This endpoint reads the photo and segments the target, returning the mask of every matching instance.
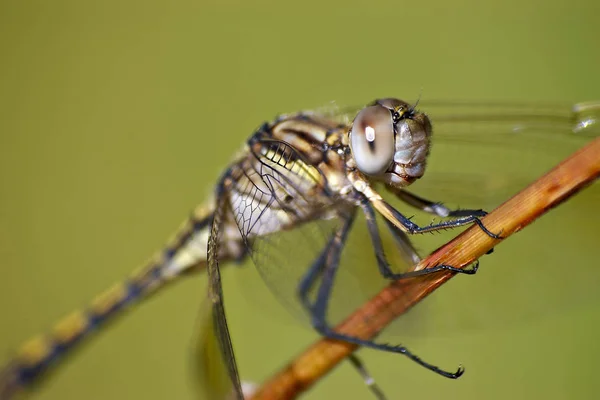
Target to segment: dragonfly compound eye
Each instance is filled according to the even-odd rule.
[[[354,120],[350,134],[350,146],[358,169],[365,174],[376,175],[384,173],[390,166],[393,160],[395,151],[394,138],[394,124],[391,111],[380,105],[376,105],[367,107],[360,111]]]

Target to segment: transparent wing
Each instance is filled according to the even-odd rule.
[[[600,199],[600,185],[595,183],[573,199],[552,212],[481,260],[482,267],[476,277],[459,277],[415,308],[416,323],[401,326],[406,334],[442,334],[457,330],[489,328],[502,328],[529,323],[546,315],[594,303],[598,298],[596,288],[600,281],[600,272],[594,266],[593,224],[589,221]],[[453,208],[482,208],[489,211],[505,201],[600,133],[600,126],[596,123],[600,108],[595,104],[581,104],[573,107],[556,105],[447,103],[439,102],[420,106],[431,118],[434,129],[434,142],[425,176],[409,188],[410,192]],[[413,242],[425,255],[458,232],[453,230],[435,238],[423,237],[413,238]],[[416,212],[407,205],[396,202],[398,209],[404,213],[417,214],[416,220],[424,224],[431,222],[433,217]]]
[[[224,215],[227,210],[226,195],[222,183],[219,187],[215,210],[208,242],[207,255],[208,290],[208,300],[210,304],[212,320],[210,333],[205,337],[205,344],[211,348],[213,343],[217,343],[222,357],[216,359],[212,357],[215,363],[223,361],[215,375],[220,375],[222,370],[226,370],[229,378],[229,384],[232,389],[231,398],[238,400],[243,400],[243,394],[230,335],[226,319],[218,257],[222,231],[224,226]],[[220,380],[206,380],[207,390],[215,390],[217,395],[221,395],[224,387]]]
[[[600,115],[600,103],[583,103],[573,106],[554,104],[453,103],[433,102],[428,105],[424,103],[422,107],[431,118],[434,128],[434,143],[426,176],[410,189],[425,197],[436,197],[450,205],[465,207],[494,207],[525,186],[572,152],[600,133],[600,126],[597,122]]]
[[[198,322],[197,334],[194,339],[195,343],[194,363],[193,368],[194,373],[192,376],[194,383],[197,387],[197,391],[200,395],[199,399],[208,400],[239,400],[239,396],[235,389],[234,384],[229,374],[229,367],[222,354],[220,340],[215,334],[216,330],[210,301],[206,298],[201,307]],[[256,387],[252,382],[241,382],[241,388],[243,392],[244,398],[251,396]]]
[[[194,370],[199,373],[193,375],[199,377],[199,381],[193,381],[198,384],[197,387],[202,399],[210,399],[221,400],[234,399],[234,385],[229,375],[228,368],[224,363],[224,359],[221,352],[218,338],[215,334],[215,329],[211,305],[207,298],[203,303],[200,311],[198,333],[196,339],[196,350],[194,362]]]
[[[597,214],[596,205],[600,199],[600,184],[595,183],[575,198],[547,215],[531,227],[500,246],[493,255],[482,258],[482,267],[476,277],[458,277],[388,328],[383,336],[401,337],[442,335],[467,329],[503,328],[530,322],[549,314],[595,303],[598,297],[596,288],[600,282],[600,271],[595,267],[594,248],[595,225],[590,217]],[[600,133],[600,103],[583,103],[572,106],[559,104],[423,102],[417,107],[428,114],[432,121],[434,142],[425,176],[407,189],[412,193],[453,208],[493,209]],[[361,292],[363,299],[384,283],[380,281],[373,261],[364,258],[373,253],[358,220],[349,243],[346,247],[341,269],[355,271],[353,276],[360,276],[360,291],[341,285],[336,287],[334,296],[352,297]],[[460,232],[454,230],[440,235],[410,237],[422,257]],[[398,256],[398,247],[380,222],[386,255],[397,271],[406,270],[406,257]],[[422,225],[430,223],[434,217],[418,211],[399,201],[387,198],[399,211],[409,216],[415,215],[415,221]],[[357,110],[329,110],[326,115],[343,123],[352,120]],[[358,261],[370,263],[371,269],[362,270]],[[347,256],[350,251],[358,254]]]

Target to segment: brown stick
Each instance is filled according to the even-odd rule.
[[[434,252],[420,263],[415,269],[423,269],[429,266],[444,264],[462,268],[469,265],[490,250],[504,239],[517,232],[551,209],[567,199],[600,176],[600,138],[597,138],[562,162],[549,172],[483,218],[484,225],[492,232],[501,232],[503,239],[493,239],[476,226],[473,226]],[[422,277],[393,282],[365,304],[336,328],[338,332],[364,339],[372,338],[394,319],[408,310],[451,278],[455,273],[441,272]],[[290,399],[294,398],[310,387],[356,349],[357,345],[325,339],[320,339],[265,383],[251,398],[252,400],[267,399]]]

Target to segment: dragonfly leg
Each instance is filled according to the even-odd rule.
[[[451,210],[444,206],[440,203],[436,203],[422,198],[402,189],[390,188],[388,189],[406,203],[415,207],[423,211],[428,212],[441,217],[455,217],[474,216],[481,217],[487,215],[486,211],[479,209],[461,209]],[[408,265],[414,265],[421,261],[420,257],[405,233],[392,224],[389,220],[384,219],[394,237],[397,246]],[[485,254],[492,254],[493,249]]]
[[[322,274],[325,267],[328,256],[339,247],[343,247],[347,235],[355,218],[355,212],[341,217],[345,224],[331,234],[329,239],[316,260],[312,264],[306,273],[303,275],[297,288],[297,294],[305,309],[310,312],[313,307],[308,296],[310,291],[314,286],[317,280]]]
[[[322,251],[319,256],[304,275],[301,280],[299,286],[298,284],[297,292],[302,304],[308,312],[312,311],[313,307],[308,297],[309,291],[313,288],[317,278],[321,275],[326,264],[326,258],[333,247],[334,246],[335,234],[334,234]]]
[[[382,276],[388,279],[396,280],[425,275],[437,272],[444,270],[471,275],[476,274],[478,267],[478,262],[472,268],[468,269],[457,268],[449,265],[439,265],[416,271],[412,271],[401,273],[394,273],[391,269],[385,255],[375,216],[375,211],[369,201],[365,199],[359,203],[365,215],[367,226],[374,250],[379,270]],[[405,234],[401,231],[393,224],[386,220],[386,223],[394,236],[397,242],[403,245],[398,249],[402,252],[405,251],[413,252],[408,254],[405,258],[409,257],[413,259],[417,258],[417,262],[420,260]]]
[[[471,216],[482,217],[488,214],[487,212],[481,209],[460,209],[452,210],[448,208],[441,203],[428,200],[414,194],[403,189],[399,189],[391,187],[387,188],[397,197],[404,202],[422,211],[441,217],[464,217]]]
[[[381,389],[377,384],[374,379],[369,373],[360,358],[354,354],[351,354],[348,358],[349,361],[355,368],[360,375],[367,386],[378,400],[386,400],[386,396]]]
[[[318,298],[313,305],[308,298],[308,293],[314,286],[319,276],[324,280],[327,273],[328,273],[327,266],[333,264],[339,264],[341,253],[347,237],[355,217],[354,213],[344,219],[344,224],[338,229],[333,234],[317,258],[306,273],[302,278],[298,287],[298,295],[303,305],[312,316],[314,313]]]
[[[448,372],[426,362],[411,352],[405,346],[376,343],[370,340],[366,340],[336,332],[329,324],[326,319],[328,304],[333,286],[335,275],[339,266],[341,253],[348,233],[352,224],[353,218],[348,218],[340,230],[336,234],[333,242],[328,247],[327,255],[324,259],[325,264],[322,268],[322,276],[315,303],[309,309],[311,316],[311,321],[314,328],[323,336],[330,339],[343,341],[370,348],[402,354],[424,367],[443,376],[454,379],[463,374],[464,370],[461,366],[456,372]]]
[[[322,275],[328,256],[335,256],[333,253],[337,251],[339,256],[340,251],[336,248],[341,248],[346,237],[346,233],[340,231],[343,230],[349,231],[352,221],[347,221],[348,227],[344,226],[339,232],[334,233],[318,257],[303,277],[298,287],[298,294],[304,307],[312,314],[314,309],[308,298],[308,293],[314,286],[318,277]],[[386,400],[385,395],[368,372],[359,357],[352,353],[349,357],[349,361],[361,376],[367,386],[378,400]],[[354,219],[353,215],[348,219]]]
[[[487,235],[494,239],[501,239],[500,234],[496,234],[488,230],[477,215],[470,215],[458,217],[451,220],[425,226],[420,226],[415,223],[381,199],[374,199],[376,200],[371,200],[376,209],[387,219],[397,227],[409,234],[420,234],[454,228],[457,227],[473,223],[478,225]],[[462,212],[461,210],[456,212]]]

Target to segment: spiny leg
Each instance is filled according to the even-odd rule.
[[[428,200],[402,189],[387,187],[389,191],[396,195],[402,201],[416,208],[428,213],[436,215],[443,218],[448,217],[462,217],[471,216],[482,217],[488,214],[486,211],[481,209],[456,209],[452,210],[446,207],[441,203]],[[485,254],[491,254],[493,251],[493,247],[490,251]]]
[[[345,224],[352,224],[356,214],[354,210],[352,213],[340,218],[344,221],[344,225],[332,232],[326,244],[321,251],[319,255],[311,265],[307,271],[302,277],[297,287],[297,294],[301,301],[304,307],[308,312],[312,312],[312,306],[308,297],[310,291],[314,286],[317,280],[321,275],[326,264],[326,259],[336,246],[341,245],[337,241],[336,237],[339,236],[341,231],[345,229]]]
[[[441,217],[462,217],[471,216],[482,217],[488,214],[486,211],[479,209],[458,209],[452,210],[448,208],[441,203],[432,201],[421,197],[402,189],[393,188],[389,187],[388,190],[401,200],[411,206],[428,213]]]
[[[334,251],[336,251],[336,246],[340,245],[337,238],[340,234],[336,232],[331,237],[317,259],[313,263],[302,279],[298,287],[298,295],[305,309],[312,315],[313,313],[313,306],[308,298],[308,293],[314,286],[318,277],[322,274],[326,264],[327,257]],[[361,376],[367,386],[378,400],[385,400],[386,398],[382,391],[368,372],[359,357],[352,353],[349,357],[349,361]],[[354,219],[354,214],[350,218]],[[346,229],[345,226],[340,229]]]
[[[318,258],[313,263],[308,270],[303,276],[297,288],[297,292],[302,304],[307,311],[311,314],[313,305],[310,302],[308,295],[310,291],[314,286],[318,278],[322,274],[325,264],[326,258],[334,245],[335,234],[333,234],[326,245],[321,252]]]
[[[339,264],[339,258],[346,239],[352,225],[356,214],[354,212],[343,218],[343,225],[337,229],[331,235],[329,239],[317,258],[302,278],[298,286],[297,291],[299,297],[303,305],[312,316],[315,304],[311,304],[308,295],[310,291],[314,286],[320,275],[323,279],[323,274],[330,258],[334,256]]]
[[[419,226],[403,215],[397,210],[382,200],[374,200],[374,207],[399,228],[412,235],[449,229],[470,224],[476,224],[489,236],[494,239],[502,239],[501,235],[490,232],[482,223],[478,216],[471,215],[464,217],[460,217],[449,221],[445,221],[425,226]]]
[[[395,346],[384,344],[376,343],[370,340],[366,340],[336,332],[331,328],[326,319],[326,314],[335,276],[339,266],[340,256],[348,233],[352,223],[352,219],[348,219],[337,233],[326,258],[324,267],[322,273],[321,283],[319,287],[315,304],[309,309],[311,313],[312,325],[320,334],[329,339],[344,341],[350,343],[379,350],[402,354],[422,366],[443,376],[455,379],[462,375],[465,370],[461,367],[454,373],[445,371],[433,365],[426,362],[411,352],[405,347],[399,345]]]
[[[397,280],[412,277],[425,275],[445,270],[471,275],[476,273],[478,263],[472,269],[462,269],[447,265],[439,265],[421,270],[401,273],[393,273],[385,256],[383,246],[377,225],[374,209],[367,199],[363,199],[359,204],[364,213],[369,233],[373,246],[379,270],[382,276],[388,279]],[[403,233],[397,229],[395,225],[386,220],[386,222],[393,235]],[[404,250],[409,249],[405,243]]]
[[[498,234],[493,233],[486,228],[481,221],[478,216],[471,215],[455,218],[455,219],[425,226],[420,226],[413,222],[391,206],[381,199],[379,198],[370,200],[378,211],[398,228],[410,234],[420,234],[448,229],[475,223],[490,237],[496,239],[501,239],[502,237]]]

